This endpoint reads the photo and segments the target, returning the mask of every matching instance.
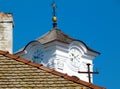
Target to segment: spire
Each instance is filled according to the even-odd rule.
[[[53,23],[53,28],[57,27],[57,23],[56,10],[56,5],[54,0],[53,0],[52,7],[53,11],[53,15],[52,19]]]

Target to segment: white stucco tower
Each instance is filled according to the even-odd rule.
[[[13,30],[12,31],[13,27],[13,19],[12,14],[8,13],[6,13],[0,12],[0,50],[8,51],[8,52],[12,53],[12,45],[13,39],[12,41],[13,38],[13,34],[12,36]]]
[[[36,63],[41,64],[42,64],[47,67],[55,70],[69,75],[69,76],[73,76],[81,79],[82,80],[89,82],[93,82],[93,79],[92,74],[89,73],[92,72],[93,72],[93,66],[94,68],[93,59],[100,54],[98,53],[100,52],[95,51],[90,48],[83,42],[78,39],[75,39],[66,34],[59,29],[58,30],[57,23],[57,18],[55,12],[55,10],[56,6],[54,2],[53,4],[53,19],[52,17],[53,23],[53,28],[48,32],[42,36],[37,39],[33,41],[32,41],[26,45],[23,49],[17,52],[16,55],[18,55],[23,58],[26,58]],[[90,65],[89,67],[86,65]],[[85,72],[84,74],[81,72]],[[88,72],[89,74],[90,76],[88,76]]]
[[[29,43],[21,50],[16,53],[16,55],[18,55],[23,58],[26,58],[36,63],[41,64],[42,64],[47,67],[63,73],[67,74],[71,76],[75,76],[81,79],[82,80],[89,82],[88,73],[78,73],[79,71],[82,72],[86,72],[88,71],[87,64],[90,64],[90,70],[92,73],[94,67],[93,60],[95,57],[99,55],[99,53],[91,49],[83,42],[79,40],[73,38],[67,35],[57,28],[55,27],[47,33],[34,41],[32,41]],[[93,78],[91,73],[91,82],[93,82]]]

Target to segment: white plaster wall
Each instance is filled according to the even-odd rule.
[[[88,71],[87,69],[87,65],[85,64],[89,63],[92,64],[92,59],[95,58],[90,55],[86,55],[82,57],[81,56],[82,65],[80,62],[81,67],[80,65],[80,68],[72,68],[72,67],[69,62],[69,60],[70,60],[68,55],[69,51],[69,44],[66,44],[58,42],[54,42],[50,44],[47,44],[46,49],[47,51],[45,53],[46,56],[44,60],[47,60],[46,65],[47,63],[51,63],[50,69],[51,68],[52,68],[60,72],[66,73],[71,76],[76,76],[82,80],[89,82],[88,81],[88,74],[81,74],[77,72],[79,71],[86,72]],[[91,65],[90,68],[91,72],[93,69],[93,65]],[[91,74],[91,81],[93,81],[92,76]]]

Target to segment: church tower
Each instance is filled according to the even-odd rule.
[[[13,19],[12,14],[8,13],[6,13],[0,12],[0,50],[9,51],[11,54],[12,52],[12,43],[13,39],[12,41],[13,37],[12,35],[13,29],[12,31],[13,27],[14,23],[13,25]]]
[[[90,48],[83,42],[77,39],[75,39],[69,36],[63,32],[59,29],[58,30],[57,23],[57,19],[55,9],[56,11],[56,4],[54,3],[52,4],[53,12],[53,19],[52,17],[53,24],[53,28],[48,32],[44,35],[33,41],[32,41],[26,45],[23,49],[17,52],[16,55],[18,55],[21,57],[26,58],[30,60],[39,64],[42,64],[47,67],[58,71],[66,74],[80,78],[82,80],[89,82],[93,82],[92,74],[89,75],[89,78],[87,73],[92,73],[93,69],[93,59],[100,54],[98,53],[100,52],[95,51]],[[88,67],[87,65],[89,65],[89,69]],[[89,81],[90,80],[92,81]]]

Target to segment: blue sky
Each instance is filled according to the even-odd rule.
[[[120,74],[119,64],[120,60],[120,0],[56,0],[57,6],[58,27],[60,29],[67,34],[74,38],[81,40],[86,43],[89,47],[101,53],[101,55],[97,57],[94,61],[95,68],[99,69],[100,74],[94,76],[94,84],[101,86],[107,87],[109,89],[117,89],[119,88]],[[15,26],[13,30],[14,36],[14,52],[26,45],[29,42],[37,38],[52,29],[52,20],[51,22],[52,14],[52,10],[51,6],[52,0],[0,0],[0,11],[13,13]]]

